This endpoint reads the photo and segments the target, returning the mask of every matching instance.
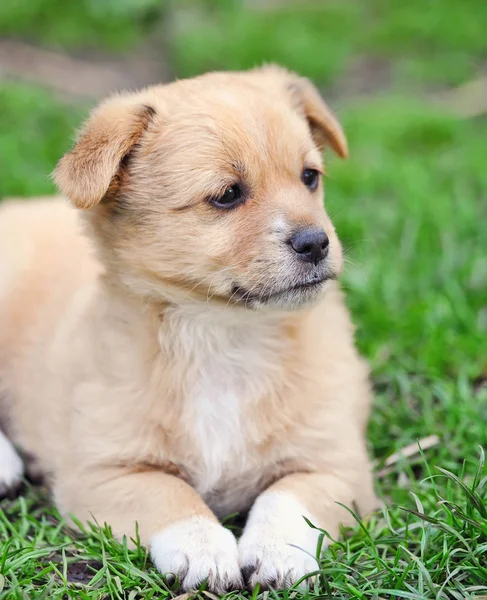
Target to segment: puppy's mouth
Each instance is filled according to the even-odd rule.
[[[311,279],[276,289],[268,288],[264,285],[260,290],[255,288],[247,289],[244,287],[236,284],[232,287],[231,294],[232,300],[239,304],[244,304],[249,307],[256,304],[280,304],[284,301],[291,306],[300,304],[315,297],[324,286],[327,281],[336,279],[336,275],[330,272],[323,275],[316,275]]]

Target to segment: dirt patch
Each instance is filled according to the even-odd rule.
[[[91,560],[87,561],[79,561],[68,564],[67,569],[67,578],[69,582],[81,584],[85,585],[89,583],[94,576],[103,566],[100,562]]]
[[[354,98],[358,96],[373,96],[389,88],[391,84],[392,62],[382,57],[370,55],[363,55],[352,58],[345,71],[331,91],[334,97],[341,98]]]
[[[0,79],[11,79],[41,85],[68,99],[75,98],[98,99],[116,91],[141,88],[147,85],[166,81],[169,77],[169,68],[156,49],[142,49],[138,52],[132,52],[128,55],[114,57],[100,54],[89,58],[80,58],[67,54],[13,40],[0,40]]]

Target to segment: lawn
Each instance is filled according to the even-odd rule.
[[[344,535],[322,557],[318,586],[308,594],[310,598],[362,598],[459,599],[487,597],[487,475],[482,447],[487,446],[487,115],[468,118],[435,104],[436,96],[479,75],[487,59],[487,4],[481,0],[348,1],[304,2],[281,9],[262,8],[259,3],[209,0],[199,3],[182,1],[173,10],[167,60],[179,77],[214,68],[241,68],[274,59],[312,77],[323,89],[345,126],[352,155],[345,163],[328,156],[327,206],[346,248],[347,263],[343,281],[357,327],[357,340],[372,367],[376,400],[369,430],[370,450],[377,463],[377,486],[386,508]],[[2,501],[0,513],[0,599],[31,599],[171,598],[175,595],[153,568],[144,549],[130,550],[114,541],[107,530],[93,529],[73,538],[49,503],[45,490],[26,486],[23,495],[14,501]],[[0,80],[0,196],[46,193],[52,190],[48,175],[61,153],[69,147],[74,128],[87,113],[87,100],[66,99],[33,84]],[[154,0],[107,2],[104,11],[116,13],[107,29],[106,15],[94,1],[82,0],[76,10],[64,13],[58,0],[35,0],[20,11],[18,2],[6,0],[0,9],[0,34],[86,52],[95,44],[110,53],[137,47],[145,35],[157,44],[158,20],[164,18]],[[297,590],[266,594],[266,598],[300,598],[307,595]],[[233,593],[228,598],[253,595]]]

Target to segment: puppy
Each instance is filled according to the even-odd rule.
[[[34,455],[51,482],[55,502],[64,515],[109,524],[117,537],[139,535],[161,572],[176,576],[185,590],[195,589],[206,578],[209,590],[220,592],[245,585],[285,587],[318,568],[315,557],[319,532],[308,525],[304,517],[333,536],[352,518],[342,505],[368,512],[376,505],[364,434],[371,400],[367,369],[355,350],[352,325],[336,280],[342,266],[342,250],[323,203],[321,148],[328,144],[339,156],[347,156],[346,140],[339,124],[310,82],[275,66],[240,73],[215,73],[110,98],[92,113],[73,148],[59,163],[53,178],[72,206],[60,199],[3,204],[0,210],[0,375],[4,432],[0,438],[1,483],[6,488],[20,478],[22,467],[12,445]],[[251,510],[240,541],[219,523],[219,517]]]

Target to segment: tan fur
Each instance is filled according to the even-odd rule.
[[[39,458],[51,481],[56,502],[62,513],[110,524],[117,536],[134,536],[136,520],[143,544],[167,526],[198,514],[216,522],[216,516],[249,509],[258,495],[267,489],[292,493],[332,536],[351,517],[336,502],[368,511],[376,504],[364,436],[370,401],[367,368],[354,349],[352,325],[336,282],[328,281],[323,292],[304,302],[297,292],[282,296],[274,305],[263,300],[265,294],[293,284],[300,276],[284,240],[294,228],[305,225],[322,225],[331,241],[327,267],[334,276],[341,270],[342,254],[335,231],[323,208],[322,191],[311,193],[299,179],[303,167],[322,169],[319,147],[326,141],[343,157],[348,153],[345,138],[338,123],[310,83],[275,67],[243,73],[216,73],[109,99],[92,113],[73,150],[61,160],[54,176],[60,189],[81,212],[76,211],[61,200],[4,203],[0,209],[0,390],[4,390],[2,411],[14,442]],[[250,194],[244,205],[232,211],[217,210],[207,202],[236,180],[243,178]],[[258,299],[237,301],[234,284],[257,293]]]

